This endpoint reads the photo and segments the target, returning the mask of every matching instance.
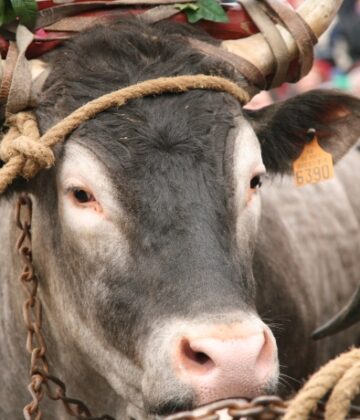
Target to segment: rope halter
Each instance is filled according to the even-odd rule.
[[[10,128],[3,138],[0,144],[0,158],[5,164],[0,170],[0,194],[4,192],[15,179],[20,176],[28,180],[32,178],[42,169],[48,168],[54,165],[55,159],[52,148],[57,144],[62,142],[77,128],[83,123],[105,110],[115,106],[119,107],[125,104],[130,100],[166,93],[181,93],[196,89],[211,90],[228,93],[242,104],[247,103],[251,97],[246,89],[227,79],[215,76],[199,75],[191,75],[187,76],[163,77],[138,83],[104,95],[89,102],[74,111],[69,115],[49,129],[44,135],[40,136],[38,125],[34,114],[30,112],[20,112],[7,117],[7,124]]]

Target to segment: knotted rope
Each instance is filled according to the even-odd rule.
[[[332,390],[330,397],[326,405],[325,416],[325,420],[341,420],[345,419],[349,411],[351,402],[360,391],[360,349],[353,349],[348,352],[342,354],[328,363],[312,376],[309,380],[290,403],[286,414],[282,420],[305,420],[309,418],[311,411],[315,409],[317,402]]]
[[[250,100],[250,94],[244,89],[227,79],[215,76],[199,75],[190,75],[188,76],[164,77],[146,81],[106,94],[87,103],[76,110],[52,127],[41,138],[35,116],[29,112],[20,112],[7,118],[7,123],[10,128],[3,138],[0,144],[0,158],[5,164],[0,170],[0,193],[4,192],[16,177],[20,176],[26,179],[30,179],[36,175],[39,170],[50,167],[54,164],[55,160],[52,148],[57,144],[64,141],[66,137],[83,123],[109,108],[122,106],[130,100],[152,95],[157,95],[165,93],[180,93],[196,89],[202,89],[226,92],[235,97],[242,105]]]

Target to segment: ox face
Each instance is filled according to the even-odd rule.
[[[115,116],[117,124],[109,128],[107,115],[101,115],[69,140],[61,154],[52,182],[46,181],[50,196],[45,207],[47,214],[57,214],[52,245],[67,265],[48,264],[38,261],[39,273],[43,278],[64,278],[63,282],[49,282],[48,305],[63,320],[66,329],[92,364],[98,364],[101,372],[112,372],[107,379],[119,394],[128,397],[128,384],[141,390],[131,391],[131,399],[151,412],[162,413],[236,395],[252,397],[262,392],[275,390],[278,368],[276,346],[271,332],[258,317],[254,308],[255,288],[251,264],[260,209],[259,185],[265,170],[257,137],[236,102],[222,94],[192,92],[178,97],[143,100],[141,112],[134,104],[124,108]],[[34,223],[34,237],[38,238],[38,247],[47,247],[42,234],[47,216],[40,211],[38,217],[41,221],[38,233]],[[182,110],[174,124],[171,120],[175,108]],[[101,126],[103,139],[99,139],[93,125]],[[215,126],[207,126],[210,115],[218,121]],[[202,111],[193,112],[201,100]],[[89,352],[89,333],[94,341]],[[84,323],[79,331],[78,318]]]
[[[84,367],[89,366],[102,376],[119,397],[148,412],[162,414],[227,397],[240,396],[250,397],[275,390],[278,376],[277,348],[272,333],[256,314],[255,302],[256,284],[252,274],[252,260],[260,211],[259,182],[266,168],[271,172],[286,172],[306,141],[305,132],[310,127],[320,128],[334,120],[339,126],[344,118],[353,118],[350,109],[358,106],[354,99],[337,95],[314,94],[256,112],[244,112],[236,101],[227,94],[201,91],[136,100],[118,109],[110,109],[85,124],[73,134],[64,147],[57,150],[57,167],[39,175],[31,186],[35,202],[33,228],[35,265],[42,283],[41,291],[48,320],[58,347],[77,349]],[[210,72],[202,57],[191,50],[174,54],[173,43],[177,38],[165,42],[157,31],[143,25],[144,39],[127,24],[124,28],[100,28],[92,34],[85,34],[56,53],[51,62],[52,69],[44,87],[37,113],[43,131],[84,102],[126,84],[167,74]],[[349,134],[342,144],[333,149],[335,158],[341,156],[355,140],[355,134]],[[125,35],[134,47],[130,56],[123,47]],[[322,139],[330,144],[338,139],[335,135],[324,135]],[[79,48],[87,50],[90,54],[79,54]],[[291,118],[293,132],[287,123]]]

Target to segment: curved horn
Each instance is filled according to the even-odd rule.
[[[312,338],[316,340],[342,331],[348,328],[354,324],[360,321],[360,286],[358,286],[357,290],[352,296],[350,300],[344,308],[336,315],[330,320],[326,323],[317,329],[312,333]]]
[[[254,65],[266,76],[273,73],[275,65],[274,57],[269,45],[265,40],[262,34],[257,34],[249,37],[237,40],[232,40],[222,41],[221,47],[248,60]],[[298,7],[297,12],[309,26],[316,37],[319,37],[328,27],[336,15],[342,3],[342,0],[307,0]],[[277,27],[287,47],[291,59],[296,59],[298,55],[298,48],[294,39],[290,33],[283,26],[278,24]]]

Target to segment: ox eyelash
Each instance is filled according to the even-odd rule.
[[[86,188],[81,186],[71,185],[64,188],[64,195],[66,195],[70,193],[73,193],[81,189],[86,190]]]

